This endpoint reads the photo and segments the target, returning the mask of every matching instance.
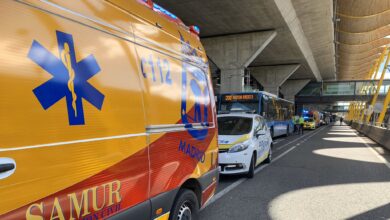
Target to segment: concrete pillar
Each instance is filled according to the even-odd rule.
[[[284,96],[284,99],[295,102],[295,95],[299,93],[310,81],[310,79],[303,79],[301,80],[287,80],[281,87],[281,92]]]
[[[277,95],[279,95],[279,87],[297,70],[300,66],[300,64],[293,64],[289,65],[266,66],[254,67],[250,68],[250,72],[253,77],[264,87],[264,91]]]
[[[263,31],[261,32],[257,32],[233,35],[215,37],[203,38],[201,40],[206,50],[207,54],[221,70],[221,93],[230,92],[241,92],[244,88],[244,73],[245,69],[263,50],[275,37],[277,35],[276,31]]]
[[[295,9],[291,0],[273,0],[287,25],[293,37],[301,51],[306,60],[308,65],[317,81],[320,82],[322,78],[312,51],[308,41],[304,32],[300,21],[296,13]]]

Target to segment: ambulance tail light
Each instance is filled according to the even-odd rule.
[[[199,36],[200,32],[200,28],[198,26],[194,25],[193,25],[188,28],[190,28],[190,32],[195,34]]]

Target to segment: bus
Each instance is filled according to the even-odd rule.
[[[216,107],[211,82],[207,56],[195,28],[187,27],[176,17],[150,0],[36,1],[19,1],[5,0],[0,2],[1,46],[0,79],[0,220],[81,219],[85,220],[110,219],[163,220],[196,219],[197,213],[214,195],[218,181],[218,152]]]
[[[287,100],[282,99],[272,94],[262,91],[257,92],[229,93],[220,95],[218,107],[218,114],[237,112],[242,112],[259,114],[265,118],[270,129],[272,138],[283,135],[287,136],[292,133],[294,128],[292,120],[294,113],[294,103]]]

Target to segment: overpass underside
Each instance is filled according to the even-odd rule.
[[[265,0],[261,1],[255,0],[238,1],[234,0],[200,0],[194,1],[154,0],[181,18],[185,24],[200,26],[200,38],[213,65],[212,70],[219,69],[212,74],[214,89],[217,93],[246,91],[260,88],[276,95],[283,94],[286,99],[293,100],[296,93],[306,84],[310,81],[334,80],[336,71],[335,62],[333,11],[334,5],[332,0]]]

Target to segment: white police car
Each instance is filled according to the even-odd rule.
[[[228,114],[218,115],[218,125],[219,161],[220,174],[240,174],[245,173],[251,179],[254,175],[254,171],[255,167],[264,161],[267,163],[271,162],[272,156],[272,139],[265,120],[260,116],[256,114],[246,114],[234,113]]]

